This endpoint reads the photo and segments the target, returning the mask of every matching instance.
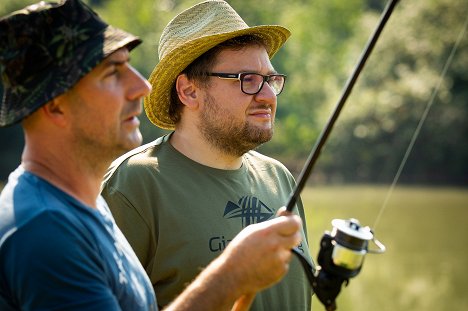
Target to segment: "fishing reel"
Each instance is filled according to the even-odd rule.
[[[327,311],[332,311],[337,309],[335,300],[340,292],[343,283],[347,286],[350,278],[354,277],[360,272],[366,253],[381,253],[385,252],[385,247],[382,243],[375,239],[372,230],[368,227],[362,227],[357,219],[342,220],[335,218],[332,222],[333,228],[331,232],[325,231],[320,243],[320,248],[317,259],[318,266],[314,268],[312,264],[301,255],[298,250],[293,249],[293,253],[297,255],[301,262],[311,285],[317,297],[325,307]],[[378,249],[369,249],[369,242],[371,241],[376,245]]]
[[[307,257],[297,248],[293,248],[292,251],[300,261],[311,285],[320,301],[325,305],[327,311],[336,310],[335,299],[338,295],[343,283],[348,284],[350,278],[355,277],[361,270],[365,255],[369,253],[385,253],[385,246],[374,238],[373,233],[369,227],[362,227],[356,219],[342,220],[336,219],[332,221],[333,228],[332,232],[325,232],[321,240],[318,261],[319,265],[316,269]],[[370,38],[352,74],[346,84],[333,112],[321,133],[317,142],[314,146],[299,177],[295,188],[286,206],[286,211],[292,211],[306,182],[335,123],[355,83],[391,14],[399,0],[389,0],[382,14],[377,27]],[[368,248],[369,240],[379,248],[372,250]]]
[[[314,279],[312,286],[317,297],[324,305],[327,311],[336,310],[336,306],[335,299],[340,292],[342,284],[348,285],[349,279],[356,276],[360,272],[366,253],[381,253],[385,252],[385,246],[374,238],[373,233],[369,227],[362,227],[357,219],[344,220],[338,219],[333,219],[332,224],[333,228],[331,232],[326,231],[323,236],[320,243],[320,248],[317,259],[318,266],[314,274]],[[369,243],[371,240],[379,249],[369,249]]]

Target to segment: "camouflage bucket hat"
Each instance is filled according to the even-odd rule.
[[[115,51],[123,47],[131,49],[138,45],[141,41],[138,37],[111,26],[106,23],[90,8],[79,0],[67,0],[57,3],[51,3],[41,2],[22,9],[0,19],[0,82],[0,127],[11,125],[19,122],[49,101],[73,87],[79,80],[96,66],[106,57]]]

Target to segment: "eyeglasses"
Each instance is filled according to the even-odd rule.
[[[280,74],[263,75],[256,73],[252,73],[248,72],[244,73],[218,73],[214,72],[212,73],[208,73],[208,76],[213,76],[218,77],[222,79],[232,79],[240,81],[241,89],[242,92],[248,95],[254,95],[259,93],[263,86],[266,81],[271,88],[277,97],[282,92],[286,79],[286,75]]]

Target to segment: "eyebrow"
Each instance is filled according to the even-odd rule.
[[[260,73],[260,71],[254,70],[242,70],[242,69],[237,72],[242,73],[248,72],[251,73]],[[277,72],[274,68],[269,70],[268,70],[266,74],[267,75],[278,74],[278,70]]]
[[[117,60],[107,59],[107,60],[103,62],[104,67],[119,66],[123,65],[130,62],[130,58],[127,58],[123,60]]]

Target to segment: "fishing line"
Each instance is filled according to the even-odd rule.
[[[377,41],[383,29],[391,15],[396,5],[399,0],[390,0],[385,8],[377,27],[371,36],[364,49],[357,64],[354,69],[350,77],[347,81],[342,93],[329,119],[321,133],[317,142],[314,146],[298,179],[295,187],[286,205],[286,210],[290,212],[292,211],[300,194],[304,187],[308,178],[310,175],[324,145],[328,138],[337,119],[359,76]]]
[[[392,195],[396,185],[399,179],[403,169],[414,146],[415,142],[419,135],[422,127],[434,102],[435,98],[438,93],[444,79],[447,71],[451,64],[454,56],[466,31],[468,23],[468,15],[461,30],[448,58],[447,59],[444,66],[438,82],[432,94],[430,99],[427,104],[425,109],[408,146],[397,171],[393,179],[393,181],[386,195],[385,199],[381,208],[372,227],[374,229],[375,229],[381,218],[384,211],[388,205],[389,200]]]
[[[297,256],[316,295],[328,311],[336,310],[336,299],[341,290],[343,284],[347,285],[350,278],[354,277],[360,272],[364,258],[367,253],[385,253],[385,246],[374,237],[373,230],[368,227],[364,227],[355,219],[346,220],[336,219],[332,220],[333,231],[325,231],[320,242],[320,248],[317,258],[318,265],[314,266],[297,247],[291,250]],[[318,141],[312,150],[300,175],[295,188],[286,206],[286,211],[291,211],[310,174],[323,146],[329,135],[347,98],[350,94],[353,87],[384,26],[389,18],[398,0],[389,0],[377,28],[365,48],[351,76],[347,82],[343,92],[331,116],[319,137]],[[438,82],[432,94],[408,146],[381,208],[376,218],[374,229],[379,221],[388,203],[418,136],[442,84],[443,80],[464,35],[468,24],[468,17],[457,39],[444,66]],[[368,245],[371,241],[378,248],[372,248]]]
[[[336,310],[335,300],[341,290],[342,284],[347,284],[350,278],[356,276],[361,269],[364,256],[368,253],[381,253],[385,252],[385,246],[375,239],[369,227],[362,227],[357,220],[352,219],[346,221],[336,219],[331,222],[334,227],[331,233],[325,232],[321,240],[319,253],[317,259],[318,266],[313,265],[302,251],[293,247],[292,252],[296,255],[300,262],[315,294],[328,311]],[[306,182],[335,123],[355,83],[378,39],[383,29],[399,0],[389,0],[381,16],[379,23],[367,43],[350,77],[347,81],[342,93],[329,119],[320,135],[309,156],[286,206],[286,211],[292,211],[300,194],[304,187]],[[379,248],[372,250],[367,247],[371,240]]]

